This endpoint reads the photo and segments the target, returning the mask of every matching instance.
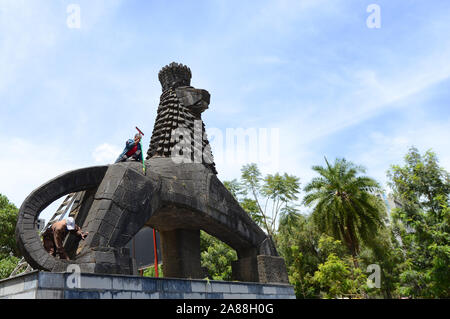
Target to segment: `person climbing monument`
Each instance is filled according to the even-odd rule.
[[[127,140],[126,145],[123,151],[120,155],[115,162],[116,163],[123,162],[130,158],[136,161],[141,162],[142,162],[142,151],[140,142],[142,137],[141,133],[137,133],[134,138],[135,139],[131,139]]]
[[[88,233],[83,232],[79,226],[75,224],[75,221],[73,217],[69,217],[60,221],[56,222],[43,233],[43,244],[46,251],[50,254],[55,257],[59,255],[60,259],[64,259],[68,260],[69,258],[67,254],[64,249],[63,242],[69,232],[79,237],[84,240],[88,234]]]

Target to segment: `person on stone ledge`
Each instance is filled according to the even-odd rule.
[[[141,162],[142,162],[142,151],[140,142],[142,137],[142,135],[138,133],[137,133],[134,138],[135,139],[129,139],[126,143],[126,145],[123,151],[120,155],[115,162],[116,163],[123,162],[130,158],[136,161]]]
[[[69,218],[56,222],[43,233],[43,244],[46,251],[51,255],[55,257],[59,255],[60,259],[64,259],[68,260],[69,258],[67,254],[64,249],[63,243],[65,238],[69,232],[79,237],[84,240],[88,234],[82,231],[80,227],[76,225],[73,217],[67,217]]]

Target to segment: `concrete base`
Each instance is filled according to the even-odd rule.
[[[293,287],[289,285],[233,282],[219,281],[194,280],[167,278],[157,278],[117,275],[103,275],[83,273],[77,278],[74,273],[55,273],[36,271],[0,281],[0,299],[295,299]]]
[[[288,284],[289,282],[284,259],[281,257],[261,255],[257,255],[259,256],[242,258],[232,262],[232,277],[234,280],[251,282],[270,283]]]
[[[289,282],[288,276],[284,259],[281,257],[272,256],[258,255],[257,258],[257,266],[258,270],[259,282],[264,283],[281,283],[288,284]]]

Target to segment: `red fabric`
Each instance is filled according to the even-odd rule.
[[[125,154],[128,156],[130,156],[134,154],[137,150],[138,149],[138,145],[137,144]]]

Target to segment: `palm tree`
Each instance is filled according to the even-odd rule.
[[[334,165],[330,165],[325,157],[326,167],[318,166],[312,166],[313,170],[319,173],[320,177],[316,177],[303,189],[307,193],[302,202],[308,206],[315,204],[312,215],[314,222],[320,230],[340,240],[345,243],[353,257],[354,265],[358,267],[356,258],[359,252],[361,241],[370,247],[378,231],[383,225],[383,216],[384,212],[377,197],[372,192],[382,190],[375,180],[365,176],[358,176],[358,173],[365,173],[365,169],[343,159],[336,159]]]

